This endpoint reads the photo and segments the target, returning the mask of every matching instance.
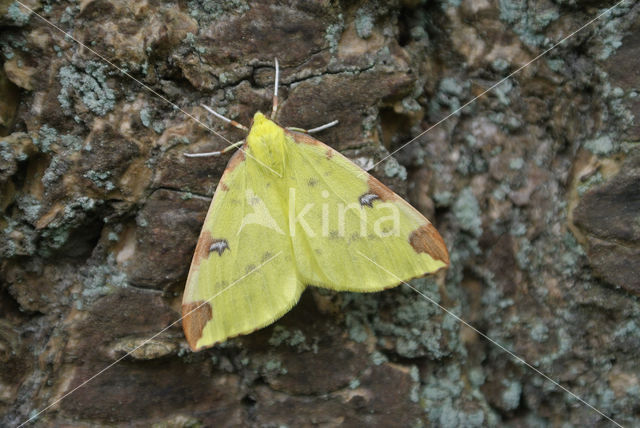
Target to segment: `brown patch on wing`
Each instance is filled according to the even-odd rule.
[[[288,130],[285,128],[283,128],[284,132],[288,135],[293,138],[296,143],[300,143],[319,146],[323,146],[328,147],[323,143],[308,135],[303,133]]]
[[[215,240],[208,231],[203,229],[197,243],[193,258],[192,265],[191,269],[197,268],[202,260],[208,258],[210,251],[211,246]]]
[[[225,169],[224,173],[228,173],[232,171],[234,168],[245,160],[245,155],[244,151],[246,144],[236,151],[229,161]]]
[[[334,151],[332,149],[328,149],[326,152],[326,157],[327,159],[331,159],[333,156],[334,155]]]
[[[212,310],[210,302],[200,301],[196,302],[186,303],[182,305],[182,313],[183,317],[182,322],[183,329],[187,340],[192,350],[197,350],[197,342],[202,336],[203,330],[206,324],[212,317]]]
[[[368,181],[369,193],[376,195],[383,201],[393,201],[401,198],[391,190],[374,177],[369,174]]]
[[[222,180],[221,182],[220,180],[219,185],[220,190],[224,191],[228,191],[229,189],[229,188]]]
[[[411,232],[409,236],[409,241],[414,250],[418,253],[426,253],[436,260],[444,262],[448,267],[449,263],[449,256],[444,241],[438,232],[432,224],[428,223]]]

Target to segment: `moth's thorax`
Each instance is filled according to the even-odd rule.
[[[284,172],[285,146],[285,134],[284,129],[270,120],[258,111],[254,116],[254,120],[247,138],[248,153],[250,154],[249,161],[253,160],[259,163],[275,174],[282,176]]]

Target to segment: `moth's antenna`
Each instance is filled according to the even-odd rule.
[[[223,150],[219,151],[200,153],[184,153],[182,154],[186,157],[193,157],[191,158],[200,157],[209,157],[218,156],[223,154],[227,152],[244,144],[246,140],[242,140],[225,147]]]
[[[228,146],[222,150],[218,151],[202,153],[182,153],[186,157],[203,157],[218,156],[227,152],[242,145],[246,141],[242,140]],[[208,106],[203,104],[202,103],[202,107],[219,119],[230,125],[245,131],[248,132],[249,130],[247,127],[218,113]]]
[[[320,126],[305,131],[309,134],[316,133],[336,125],[340,122],[337,119],[330,122]]]
[[[334,126],[338,124],[340,122],[337,120],[333,120],[333,121],[317,127],[309,129],[300,128],[296,127],[287,127],[286,129],[291,131],[295,131],[309,134],[316,133],[326,129]]]
[[[272,120],[275,119],[276,114],[278,109],[278,94],[279,72],[279,64],[277,58],[275,58],[275,81],[273,99],[271,118]]]
[[[249,132],[249,128],[239,123],[224,116],[219,113],[218,113],[208,106],[204,104],[202,104],[202,108],[203,106],[207,111],[226,123],[245,131],[245,132]]]

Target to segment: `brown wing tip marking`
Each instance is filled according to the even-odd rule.
[[[382,183],[373,176],[369,175],[368,180],[369,194],[376,195],[380,200],[385,201],[393,201],[399,198],[395,193]]]
[[[210,302],[198,301],[199,302],[183,303],[182,306],[182,312],[183,316],[182,323],[183,329],[187,340],[192,350],[197,350],[197,343],[202,336],[203,330],[207,322],[211,320],[212,316],[212,310]]]
[[[432,224],[428,223],[411,232],[409,239],[410,244],[417,253],[428,253],[433,259],[443,261],[448,267],[449,263],[449,255],[444,242],[441,236]]]

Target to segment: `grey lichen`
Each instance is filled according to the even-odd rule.
[[[446,106],[450,111],[454,112],[455,110],[457,116],[461,113],[457,111],[461,105],[461,99],[469,86],[469,82],[461,83],[455,78],[451,77],[446,77],[440,81],[438,91],[435,98],[432,99],[430,103],[430,114],[438,115],[441,109],[441,106]]]
[[[557,6],[550,2],[545,4],[546,7],[529,8],[527,4],[516,0],[499,0],[498,4],[499,6],[500,19],[508,24],[511,29],[516,33],[525,44],[532,46],[541,46],[550,43],[543,33],[543,31],[547,26],[560,17]]]
[[[369,336],[368,331],[363,321],[360,317],[353,313],[347,313],[345,317],[345,321],[347,328],[349,336],[352,340],[358,343],[364,343]]]
[[[150,110],[146,108],[142,108],[139,113],[140,118],[143,125],[143,126],[147,127],[147,128],[151,126],[151,119]]]
[[[583,146],[596,155],[608,155],[614,151],[615,147],[611,137],[607,135],[604,135],[599,137],[585,141]]]
[[[339,14],[337,22],[332,24],[328,25],[325,33],[325,40],[327,41],[331,53],[336,53],[338,45],[341,35],[344,30],[344,19],[342,14]]]
[[[1,158],[6,161],[12,161],[14,158],[14,152],[12,148],[8,142],[4,140],[0,140],[0,158]]]
[[[530,330],[530,337],[537,342],[541,343],[547,340],[549,336],[548,334],[549,330],[545,324],[539,322],[533,326]]]
[[[424,385],[420,394],[420,402],[428,416],[429,421],[435,426],[448,427],[464,426],[469,427],[491,426],[492,422],[486,420],[485,412],[476,406],[468,406],[464,405],[470,398],[470,394],[466,390],[465,382],[458,364],[454,363],[439,369],[434,373],[429,375],[423,381]]]
[[[513,170],[520,170],[524,165],[524,159],[520,158],[513,158],[515,159],[511,159],[509,163],[509,168]]]
[[[208,22],[220,19],[221,18],[230,13],[240,14],[250,9],[250,5],[247,1],[239,0],[191,0],[187,2],[187,7],[191,16],[202,22]]]
[[[58,138],[58,133],[56,129],[49,126],[45,124],[40,129],[38,133],[38,138],[34,140],[34,144],[39,148],[42,153],[47,153],[51,151],[51,146],[57,142]]]
[[[605,180],[601,173],[598,170],[596,173],[590,176],[585,180],[578,185],[577,190],[579,196],[582,196],[587,192],[594,187],[605,182]]]
[[[601,48],[597,55],[598,60],[605,60],[611,56],[622,44],[622,40],[624,32],[620,31],[620,27],[622,23],[622,18],[615,18],[604,22],[603,22],[599,30],[601,35]],[[619,9],[628,9],[627,5],[622,4]],[[621,10],[616,11],[620,14]]]
[[[433,195],[433,199],[437,207],[447,207],[449,206],[453,203],[454,199],[454,195],[452,192],[448,191],[441,191],[443,192],[438,192]]]
[[[388,358],[384,354],[379,351],[375,351],[370,355],[370,359],[372,363],[376,365],[380,365],[388,361]]]
[[[395,158],[391,157],[385,162],[384,167],[384,171],[386,176],[390,178],[397,177],[404,181],[407,179],[407,172],[404,166],[398,163],[398,162]]]
[[[263,371],[268,374],[281,375],[287,374],[287,369],[283,366],[282,361],[275,359],[270,360],[266,361],[263,367]]]
[[[268,342],[270,345],[275,347],[284,344],[296,349],[300,352],[308,349],[306,342],[306,338],[303,332],[299,329],[289,330],[282,326],[278,325],[275,326],[271,337]]]
[[[503,58],[498,58],[493,61],[491,65],[493,69],[494,70],[498,72],[502,72],[508,69],[510,63]]]
[[[7,15],[16,25],[21,26],[25,25],[29,20],[30,16],[30,12],[19,4],[19,3],[14,1],[7,9]]]
[[[109,171],[101,172],[96,171],[92,170],[88,170],[83,176],[93,182],[97,187],[102,188],[108,191],[115,189],[115,185],[108,178],[111,177],[111,173]]]
[[[513,381],[503,380],[503,384],[505,387],[501,396],[502,400],[502,405],[505,410],[512,410],[516,409],[519,405],[522,391],[522,384],[517,381]]]
[[[458,196],[454,204],[453,209],[454,216],[461,229],[470,233],[473,237],[478,237],[482,235],[482,218],[478,202],[473,193],[471,188],[467,187],[462,190]]]
[[[128,279],[125,273],[118,269],[113,255],[110,255],[107,259],[105,264],[99,265],[89,266],[86,270],[82,272],[83,282],[83,290],[81,296],[85,303],[89,302],[98,297],[109,294],[115,289],[129,287]]]
[[[38,236],[33,227],[27,224],[22,223],[10,218],[0,215],[0,222],[7,224],[4,228],[0,230],[0,256],[4,259],[8,259],[17,256],[30,256],[36,253],[36,244]]]
[[[18,206],[23,213],[24,217],[27,221],[33,225],[37,222],[41,209],[41,204],[39,200],[29,194],[24,194],[17,197],[16,200]]]
[[[417,299],[414,291],[407,288],[405,294],[397,298],[389,320],[374,315],[373,325],[378,337],[387,336],[395,338],[395,351],[402,357],[413,358],[428,356],[433,359],[438,359],[452,354],[460,345],[457,333],[457,324],[444,324],[440,318],[442,311],[432,302],[439,302],[440,298],[437,284],[431,279],[424,278],[411,281],[412,286],[429,297],[431,301],[424,298]],[[433,319],[437,317],[437,321]]]
[[[374,26],[375,18],[367,8],[364,7],[359,9],[356,13],[355,22],[355,26],[356,32],[360,38],[366,39],[370,37]]]
[[[41,180],[46,189],[54,185],[64,174],[70,167],[69,162],[65,157],[60,155],[55,155],[52,159],[49,165],[45,171]]]
[[[80,196],[66,204],[61,214],[52,220],[41,232],[41,238],[39,252],[43,257],[49,257],[57,250],[67,243],[71,232],[85,221],[90,213],[94,211],[98,203],[96,200],[85,196]]]
[[[115,105],[115,92],[108,85],[106,81],[106,73],[107,65],[98,62],[88,61],[83,71],[79,71],[75,66],[69,65],[61,67],[58,73],[61,85],[61,89],[58,96],[58,100],[65,111],[71,115],[74,102],[74,96],[79,97],[82,102],[89,110],[98,115],[102,116],[113,109]]]

